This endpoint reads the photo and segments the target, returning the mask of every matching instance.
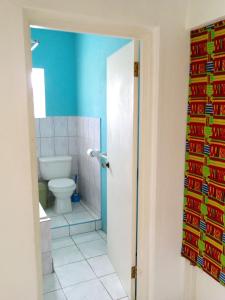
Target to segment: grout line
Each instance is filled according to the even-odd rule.
[[[61,288],[62,290],[63,288],[60,281],[58,276],[56,272],[55,273],[55,269],[54,268],[54,272],[58,281]]]
[[[107,253],[106,253],[88,258],[86,258],[80,249],[78,244],[71,238],[73,237],[69,237],[73,242],[73,244],[67,246],[54,249],[55,250],[68,247],[75,245],[78,249],[78,250],[83,257],[83,259],[75,262],[70,262],[70,263],[55,267],[58,268],[60,268],[66,265],[68,265],[78,263],[83,261],[87,261],[86,262],[92,271],[95,277],[96,278],[94,278],[69,285],[70,286],[63,287],[57,274],[54,266],[55,275],[59,283],[59,285],[61,289],[57,289],[53,291],[49,292],[49,293],[61,290],[66,299],[68,300],[68,299],[65,293],[64,289],[74,286],[84,283],[89,282],[94,280],[98,280],[110,298],[111,299],[113,299],[109,292],[101,280],[101,278],[104,278],[111,275],[115,274],[118,276],[116,272],[111,273],[103,275],[104,276],[97,276],[97,275],[91,265],[88,260],[98,257],[107,255]],[[94,240],[86,242],[80,244],[89,243],[90,243],[97,240]],[[126,299],[127,295],[126,297],[120,298],[120,300]],[[104,240],[100,235],[98,232],[100,239]]]
[[[74,246],[74,244],[72,244],[70,245],[64,246],[57,248],[51,250],[54,251],[65,248],[69,247]],[[75,245],[75,246],[76,246],[77,245]],[[79,250],[79,249],[78,248],[78,250]]]
[[[71,238],[76,247],[80,250],[78,246],[74,240],[73,239],[71,235]]]
[[[111,273],[103,275],[104,276],[98,276],[95,272],[88,260],[92,259],[91,257],[90,259],[86,259],[87,263],[88,263],[92,270],[95,274],[98,279],[101,280],[99,279],[109,275],[116,274],[116,272]],[[104,253],[103,255],[98,256],[96,257],[105,256]]]
[[[111,298],[112,300],[112,298],[108,291],[103,284],[100,279],[100,277],[98,277],[91,265],[88,260],[87,258],[86,261],[92,270],[95,275],[102,286],[105,291],[106,289],[106,292],[109,296]]]
[[[116,275],[118,278],[118,275],[116,271],[112,272],[114,273],[106,274],[104,275],[99,277],[99,278],[103,278],[107,277],[111,275]]]
[[[92,257],[86,258],[84,254],[80,248],[78,243],[77,245],[76,242],[71,238],[74,243],[75,246],[80,253],[83,258],[84,259],[74,262],[67,263],[65,264],[60,266],[56,266],[56,268],[59,267],[70,264],[85,260],[88,262],[87,260],[102,256],[107,255],[107,252],[102,254],[97,255]],[[56,249],[52,249],[52,251],[59,250],[57,249],[67,248],[72,246],[74,245],[67,245],[69,246],[61,247]],[[81,244],[89,243],[94,241],[103,240],[101,237],[100,239],[82,243]]]
[[[116,274],[117,276],[117,274],[114,270],[114,272],[107,274],[104,275],[102,276],[97,277],[100,279],[111,275]]]
[[[97,277],[98,279],[98,277],[94,270],[88,261],[89,260],[85,258],[86,261],[95,275]]]
[[[77,248],[77,250],[79,250],[78,247],[75,246],[77,245],[71,244],[70,245],[66,245],[65,247],[65,245],[61,247],[53,249],[53,248],[50,250],[55,251],[61,249],[62,249],[74,246]]]
[[[47,292],[41,294],[44,296],[55,292],[62,291],[62,288],[58,288],[60,289],[58,289]]]
[[[128,297],[126,292],[124,288],[117,272],[112,273],[107,275],[105,275],[100,278],[104,278],[114,274],[118,278],[123,291],[125,292],[126,296],[118,299],[119,300],[126,299],[126,297]],[[100,280],[103,285],[104,287],[104,283]],[[108,291],[106,287],[104,288]]]
[[[71,284],[61,289],[63,289],[69,288],[80,284],[82,284],[88,282],[90,282],[94,280],[97,280],[99,278],[95,277],[97,278],[88,279],[90,280],[82,281],[77,283]]]
[[[107,251],[105,254],[102,254],[91,257],[87,258],[85,256],[86,261],[87,260],[94,258],[101,257],[99,256],[107,255]]]
[[[66,295],[63,288],[62,287],[62,292],[65,297],[66,300],[68,300],[67,296]]]
[[[69,227],[69,224],[65,224],[67,225],[62,225],[55,227],[50,227],[51,230],[56,230],[57,229]]]
[[[68,225],[70,225],[66,217],[65,216],[64,214],[63,217],[66,221]]]
[[[105,241],[107,244],[107,236],[106,238],[98,232],[101,230],[93,230],[85,232],[71,234],[71,226],[77,226],[85,224],[89,224],[93,222],[94,221],[90,221],[90,222],[83,223],[71,225],[68,224],[56,227],[52,227],[50,228],[52,232],[56,230],[64,228],[66,229],[68,227],[69,234],[67,235],[58,237],[54,239],[51,240],[53,240],[65,237],[71,237],[77,235],[84,234],[88,233],[95,232],[99,235],[100,238],[98,239],[101,239]],[[92,241],[97,240],[98,240],[97,238],[93,240]],[[85,243],[85,242],[81,242],[83,243],[78,243],[80,244]],[[87,242],[91,242],[91,241],[87,241]]]
[[[46,292],[45,293],[43,289],[42,293],[43,295],[46,294],[57,291],[62,289],[61,286],[61,285],[55,272],[48,274],[42,276],[42,280],[44,281],[44,277],[47,276],[55,274],[56,277],[59,283],[59,285],[60,287],[50,291]]]
[[[100,283],[102,286],[106,291],[110,298],[113,299],[113,298],[109,292],[100,279],[99,278]]]
[[[68,300],[68,299],[64,291],[58,276],[56,272],[54,271],[55,274],[61,288],[60,290],[61,290],[66,299],[67,300]]]
[[[99,236],[99,238],[92,239],[94,240],[80,242],[78,243],[73,240],[76,246],[79,247],[79,245],[86,243],[95,241],[100,240],[103,238]],[[89,233],[93,232],[94,232],[98,233],[96,231],[92,231]],[[86,232],[88,233],[90,232]],[[85,234],[84,232],[83,234]]]
[[[101,238],[96,240],[88,241],[87,242],[83,242],[84,243],[76,244],[76,242],[75,243],[80,250],[80,246],[79,245],[88,244],[94,242],[95,241],[103,240],[105,242],[104,239]],[[98,255],[96,256],[97,257],[97,256],[100,256],[105,254]],[[89,257],[92,258],[92,257]],[[95,257],[95,256],[94,256]],[[89,258],[88,259],[89,259]]]
[[[55,266],[54,269],[56,268],[60,268],[71,264],[75,264],[86,260],[85,259],[82,255],[83,258],[80,260],[75,261],[63,264],[64,265]]]
[[[104,240],[100,237],[95,239],[94,239],[90,241],[86,241],[77,243],[78,242],[74,241],[75,245],[79,248],[81,248],[78,246],[85,244],[85,243],[89,243],[101,240]]]

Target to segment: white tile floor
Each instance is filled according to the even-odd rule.
[[[102,231],[95,231],[87,233],[70,236],[52,240],[53,256],[53,260],[55,273],[43,277],[43,288],[44,300],[120,300],[118,299],[128,300],[127,296],[113,267],[107,255],[106,234]]]
[[[80,202],[78,203],[72,203],[72,212],[70,213],[59,215],[56,214],[53,207],[45,209],[46,214],[51,218],[51,228],[56,228],[71,225],[80,224],[89,222],[99,220],[99,217],[97,216],[89,210],[87,210]]]
[[[72,212],[67,214],[58,215],[54,212],[54,208],[49,208],[45,209],[46,214],[51,218],[51,230],[52,238],[55,239],[72,235],[82,233],[93,231],[101,229],[102,224],[101,219],[79,202],[80,203],[72,203]]]

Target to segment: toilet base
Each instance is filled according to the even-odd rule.
[[[56,196],[55,201],[54,209],[57,214],[61,214],[68,213],[72,212],[72,208],[71,199],[70,197],[57,197]]]

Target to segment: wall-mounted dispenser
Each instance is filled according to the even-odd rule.
[[[87,155],[94,158],[95,157],[97,158],[101,166],[101,167],[105,168],[109,168],[110,165],[109,164],[107,157],[107,153],[103,153],[97,150],[92,149],[88,149],[87,151]]]

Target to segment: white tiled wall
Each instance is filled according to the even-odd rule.
[[[100,119],[94,118],[82,118],[77,128],[78,132],[79,140],[79,154],[78,165],[80,184],[80,192],[85,203],[88,207],[98,215],[100,215],[101,208],[100,195],[100,167],[99,163],[96,158],[89,157],[86,153],[88,148],[100,150]]]
[[[50,117],[38,119],[35,119],[36,125],[36,136],[37,156],[71,155],[73,157],[72,168],[72,174],[79,174],[79,192],[85,204],[98,215],[100,216],[101,212],[100,187],[100,166],[96,158],[89,158],[86,153],[88,148],[100,150],[100,119],[96,118],[80,117],[70,116],[68,117]]]

